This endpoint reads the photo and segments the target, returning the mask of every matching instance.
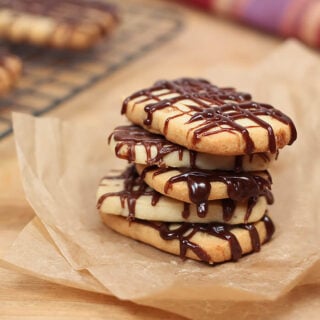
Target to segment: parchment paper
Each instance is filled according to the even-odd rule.
[[[247,309],[246,313],[237,314],[238,319],[254,314],[269,315],[276,311],[269,308],[270,301],[278,299],[274,304],[284,305],[279,302],[289,298],[280,298],[298,284],[318,282],[320,277],[319,264],[319,212],[320,198],[317,194],[320,186],[319,148],[320,142],[318,131],[320,127],[320,62],[317,56],[295,42],[289,42],[280,48],[264,61],[252,69],[238,70],[219,67],[207,71],[207,76],[214,82],[224,85],[236,85],[238,89],[251,91],[255,99],[273,104],[290,115],[297,125],[298,139],[295,144],[281,152],[279,160],[271,171],[274,182],[273,190],[277,202],[269,209],[277,227],[273,241],[263,247],[260,253],[244,257],[237,263],[228,263],[212,267],[193,261],[185,261],[114,233],[103,226],[95,209],[95,191],[100,178],[112,167],[125,165],[107,152],[106,137],[101,135],[101,130],[86,128],[48,118],[37,119],[21,114],[14,114],[14,126],[17,149],[26,196],[36,213],[41,225],[35,221],[29,224],[3,259],[12,265],[57,282],[101,292],[105,290],[119,298],[154,306],[196,319],[210,319],[214,315],[230,315],[230,306],[235,310]],[[52,241],[57,250],[46,251],[46,259],[40,259],[44,266],[49,258],[60,260],[61,266],[48,263],[45,275],[35,259],[31,265],[25,261],[38,233],[43,234],[43,228],[48,236],[36,239],[41,253]],[[253,309],[247,310],[249,301]],[[21,254],[22,242],[25,254]],[[34,236],[28,237],[28,231]]]
[[[162,300],[160,306],[158,301],[144,301],[149,305],[153,305],[172,312],[177,312],[187,317],[194,314],[193,308],[197,305],[195,310],[201,309],[193,319],[213,319],[222,320],[235,318],[240,319],[288,319],[292,320],[299,319],[318,319],[320,310],[320,285],[301,285],[294,289],[288,294],[281,298],[271,302],[260,302],[208,301],[204,299],[200,301],[192,300],[187,301],[181,300]],[[48,235],[44,227],[37,217],[25,227],[13,245],[14,249],[9,252],[6,259],[10,260],[14,265],[16,270],[20,270],[26,273],[35,275],[44,279],[59,283],[59,278],[61,284],[79,288],[86,288],[87,290],[101,292],[99,283],[96,287],[87,285],[81,286],[83,282],[77,274],[83,271],[74,271],[71,267],[65,260]],[[90,274],[87,273],[86,277],[92,285],[95,281],[89,280]],[[19,258],[18,254],[28,258]],[[41,261],[36,264],[33,261]],[[312,277],[307,279],[313,281]],[[16,268],[17,264],[20,268]],[[314,267],[319,268],[319,265]]]

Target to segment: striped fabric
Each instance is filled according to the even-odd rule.
[[[320,0],[180,0],[183,2],[197,5],[205,9],[230,17],[266,31],[286,37],[294,37],[299,39],[308,44],[316,47],[320,47]]]

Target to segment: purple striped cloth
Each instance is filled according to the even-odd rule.
[[[251,25],[260,29],[286,37],[295,37],[312,46],[320,47],[320,0],[179,0],[182,2],[193,4],[216,13],[224,15]]]

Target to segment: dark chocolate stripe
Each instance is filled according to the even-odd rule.
[[[135,166],[129,166],[126,170],[119,175],[106,176],[105,179],[120,179],[124,180],[123,185],[123,190],[116,192],[111,192],[101,195],[97,202],[97,208],[99,209],[106,198],[113,196],[119,196],[122,206],[127,202],[129,213],[129,219],[134,221],[135,213],[135,206],[137,199],[144,195],[151,196],[151,205],[155,207],[162,195],[148,186],[138,174],[136,171]],[[237,203],[235,200],[229,199],[222,199],[221,203],[223,214],[223,219],[226,223],[231,220],[234,214]],[[258,197],[255,197],[246,199],[247,203],[247,210],[245,220],[248,221],[253,208],[258,200]],[[183,208],[181,214],[184,219],[188,219],[190,215],[190,203],[183,203]],[[198,212],[199,218],[204,217],[207,215]],[[145,174],[147,170],[142,173]],[[167,169],[163,169],[164,172]],[[150,169],[151,167],[146,167]]]
[[[167,193],[175,183],[182,182],[187,183],[190,201],[197,205],[197,211],[199,216],[203,218],[206,214],[208,209],[208,201],[211,190],[211,182],[219,182],[224,183],[227,187],[228,198],[237,201],[239,201],[264,195],[270,204],[273,202],[273,197],[270,190],[272,181],[270,176],[267,171],[263,171],[267,174],[267,178],[264,178],[254,172],[250,172],[237,173],[229,171],[221,171],[199,170],[187,168],[159,168],[156,166],[151,166],[149,167],[145,167],[141,174],[143,180],[148,172],[152,172],[153,176],[161,175],[161,174],[172,171],[179,171],[179,174],[173,176],[167,181],[164,187],[164,192]],[[249,207],[248,215],[251,212]]]
[[[128,97],[123,103],[122,110],[122,114],[126,113],[128,104],[131,100],[139,98],[137,102],[145,102],[151,100],[157,101],[147,104],[144,109],[146,116],[143,123],[147,126],[151,126],[153,119],[153,114],[157,111],[170,107],[170,109],[180,111],[173,116],[166,119],[163,130],[164,134],[166,135],[171,120],[180,117],[187,115],[190,117],[187,123],[192,123],[201,122],[194,128],[190,129],[188,134],[192,133],[193,144],[196,144],[201,137],[225,132],[233,133],[237,132],[241,134],[245,142],[245,153],[250,154],[255,151],[254,143],[248,132],[248,128],[239,124],[238,120],[245,119],[250,119],[253,123],[252,127],[261,127],[267,130],[269,150],[273,153],[277,153],[277,138],[271,125],[262,119],[263,116],[269,116],[289,126],[291,133],[289,144],[293,143],[297,136],[296,129],[291,119],[280,111],[267,104],[253,102],[250,95],[246,93],[237,92],[232,88],[218,88],[207,81],[202,79],[181,78],[173,81],[160,81],[150,88],[139,91]],[[173,105],[184,100],[191,100],[197,104],[196,106],[192,105],[188,105],[188,110],[184,111]],[[156,91],[165,89],[176,95],[171,98],[167,98],[161,99],[162,95],[157,95]]]
[[[200,223],[182,223],[174,226],[174,228],[170,228],[172,224],[164,222],[155,222],[136,219],[135,222],[141,224],[151,227],[157,230],[161,238],[167,241],[174,240],[178,240],[180,245],[180,257],[185,260],[187,251],[191,249],[201,261],[210,262],[211,258],[205,250],[200,245],[193,242],[191,237],[200,232],[228,241],[230,248],[232,261],[236,261],[240,259],[243,253],[240,245],[236,237],[232,232],[233,229],[240,228],[248,230],[252,246],[252,251],[255,252],[259,251],[261,247],[260,237],[254,224],[243,224],[234,226],[218,223],[198,224]],[[262,220],[264,222],[267,232],[265,242],[269,241],[274,231],[274,227],[272,221],[268,216],[264,216]]]
[[[112,138],[116,142],[115,149],[115,153],[117,157],[128,161],[129,163],[136,162],[136,155],[135,148],[138,146],[143,146],[147,155],[146,160],[146,165],[154,165],[156,164],[160,166],[164,165],[164,157],[169,154],[177,151],[180,162],[182,160],[183,152],[186,151],[189,153],[190,168],[197,168],[196,161],[199,153],[195,151],[189,150],[179,145],[166,140],[164,136],[151,133],[140,127],[135,125],[129,125],[127,126],[120,126],[115,128],[108,138],[108,144],[110,144]],[[235,157],[234,167],[234,171],[239,172],[243,171],[243,161],[244,155],[239,155]],[[254,157],[260,157],[265,162],[270,162],[270,159],[267,153],[256,153],[250,155],[249,161],[252,162]],[[156,149],[156,155],[152,157],[151,152],[152,147]],[[127,148],[126,152],[123,151],[123,147]]]
[[[111,192],[101,195],[97,202],[97,209],[100,209],[102,204],[107,197],[116,196],[120,196],[121,204],[123,208],[126,201],[128,210],[129,211],[128,218],[129,221],[133,221],[135,218],[135,208],[137,199],[144,195],[151,196],[151,205],[155,206],[159,200],[161,196],[161,194],[154,190],[148,187],[139,176],[136,171],[134,166],[129,166],[124,172],[117,176],[106,176],[105,179],[124,179],[123,190],[116,192]]]

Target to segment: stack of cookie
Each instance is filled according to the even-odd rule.
[[[296,129],[291,119],[270,105],[253,102],[249,94],[238,92],[231,88],[218,88],[205,80],[199,79],[182,78],[172,81],[159,81],[151,87],[132,94],[124,101],[122,111],[133,124],[116,128],[109,138],[109,143],[117,157],[134,163],[122,172],[111,171],[100,183],[97,196],[97,205],[104,223],[117,232],[154,246],[164,251],[193,259],[207,262],[211,264],[231,260],[236,261],[244,254],[259,251],[261,245],[270,239],[274,231],[274,226],[268,214],[267,205],[273,202],[270,174],[266,171],[269,165],[278,155],[278,150],[296,139]]]

